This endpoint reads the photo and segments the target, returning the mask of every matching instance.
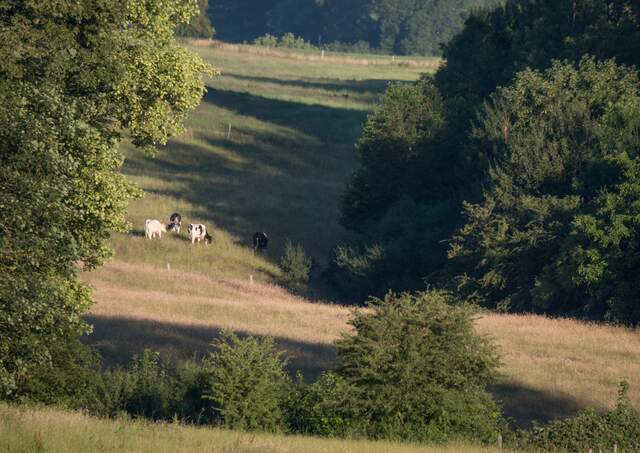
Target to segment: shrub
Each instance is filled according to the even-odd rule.
[[[286,362],[275,348],[274,339],[249,337],[242,339],[230,332],[223,332],[220,338],[213,343],[216,349],[206,360],[206,365],[211,377],[210,385],[204,397],[211,402],[211,408],[216,412],[219,422],[225,426],[234,429],[276,431],[283,429],[283,406],[289,386],[288,378],[284,369]]]
[[[338,374],[331,372],[325,372],[312,385],[305,385],[301,376],[298,374],[297,386],[290,394],[287,406],[287,423],[290,430],[294,432],[330,437],[349,437],[356,434],[358,423],[352,410],[353,403],[349,400],[353,393],[349,384]]]
[[[254,45],[271,47],[278,47],[294,49],[317,49],[314,45],[300,37],[295,36],[293,33],[286,33],[279,38],[279,39],[275,36],[269,34],[256,38],[253,42]]]
[[[102,384],[100,372],[100,359],[91,348],[83,344],[75,338],[70,338],[65,342],[51,345],[51,361],[35,370],[34,374],[17,389],[15,395],[19,401],[29,401],[52,405],[57,405],[73,409],[78,409],[96,406],[97,400],[97,393]]]
[[[272,35],[268,34],[265,35],[257,38],[256,38],[253,43],[255,45],[269,47],[277,47],[278,45],[278,38]]]
[[[433,290],[413,295],[406,293],[398,295],[390,293],[383,299],[371,299],[369,303],[371,310],[357,311],[351,323],[356,331],[337,342],[340,364],[338,372],[352,390],[352,409],[357,419],[366,422],[366,433],[369,437],[421,441],[445,441],[457,438],[464,438],[479,441],[494,441],[502,425],[500,411],[484,388],[493,380],[498,359],[490,340],[474,333],[471,309],[465,306],[457,307],[451,306],[452,296],[446,292]]]
[[[295,289],[305,289],[308,282],[312,265],[311,259],[305,254],[304,250],[300,244],[294,244],[288,240],[285,243],[284,253],[281,259],[280,264],[283,276],[282,279],[285,285],[289,286]]]
[[[640,451],[640,413],[633,408],[627,396],[628,383],[623,381],[620,385],[617,404],[613,410],[601,416],[594,409],[588,409],[581,412],[574,417],[564,420],[555,421],[543,426],[535,426],[529,431],[518,431],[517,446],[521,448],[538,448],[547,451],[553,450],[570,451],[613,451],[615,445],[622,451]]]

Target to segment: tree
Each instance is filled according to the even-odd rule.
[[[210,69],[199,58],[174,42],[175,25],[187,21],[196,10],[195,2],[168,0],[149,2],[135,0],[98,2],[94,0],[46,2],[25,0],[0,3],[0,100],[3,106],[0,112],[0,232],[0,308],[0,397],[14,396],[38,368],[51,362],[56,346],[91,330],[81,318],[91,303],[90,290],[78,280],[78,270],[95,268],[112,254],[106,242],[111,231],[126,231],[124,214],[128,200],[140,193],[117,171],[124,158],[116,147],[125,132],[136,146],[149,150],[181,131],[186,114],[198,104],[205,88],[201,76]]]
[[[215,31],[208,16],[209,0],[198,0],[199,14],[192,17],[189,23],[179,24],[176,30],[177,36],[182,36],[196,38],[213,38]]]
[[[494,439],[500,427],[500,413],[485,388],[494,377],[498,359],[489,340],[474,333],[472,313],[468,307],[452,305],[453,299],[450,294],[438,290],[414,294],[389,294],[382,299],[370,299],[370,310],[356,312],[350,323],[354,328],[354,333],[345,335],[337,344],[339,359],[338,373],[351,388],[350,408],[356,419],[366,419],[368,435],[375,438],[395,438],[418,441],[443,441],[463,437],[484,441]]]
[[[489,306],[610,320],[634,324],[640,322],[639,289],[634,269],[640,264],[640,208],[637,201],[640,194],[640,137],[638,130],[640,115],[640,83],[636,70],[616,65],[612,60],[598,63],[591,58],[584,58],[578,65],[556,62],[544,73],[528,70],[518,74],[513,86],[499,89],[480,114],[480,123],[474,134],[492,161],[489,186],[481,203],[466,205],[466,225],[454,236],[450,256],[463,294]]]

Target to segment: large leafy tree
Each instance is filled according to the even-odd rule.
[[[81,317],[91,302],[89,289],[78,280],[78,270],[98,267],[112,252],[105,243],[110,231],[123,231],[126,227],[124,212],[128,200],[138,192],[118,171],[123,159],[117,145],[125,132],[136,146],[149,149],[181,131],[186,114],[198,104],[204,90],[202,74],[210,69],[198,58],[174,42],[175,25],[187,21],[197,10],[196,1],[91,0],[44,2],[38,0],[0,1],[0,109],[0,286],[0,397],[14,395],[32,374],[51,361],[53,352],[62,344],[90,330]]]
[[[467,224],[455,235],[450,254],[462,291],[484,304],[519,310],[531,310],[632,323],[640,323],[640,291],[636,275],[640,254],[640,83],[634,70],[616,65],[613,61],[598,63],[586,57],[578,66],[557,62],[544,73],[528,70],[519,74],[513,86],[499,89],[482,111],[475,135],[493,164],[488,187],[482,203],[466,205]]]

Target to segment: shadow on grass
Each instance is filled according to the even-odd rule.
[[[107,317],[90,315],[85,319],[94,326],[94,332],[89,336],[83,338],[84,342],[93,346],[100,352],[106,366],[126,365],[134,354],[141,354],[145,348],[160,352],[168,360],[177,361],[202,357],[212,350],[211,341],[219,335],[220,329],[211,327],[193,326],[120,317]],[[289,339],[275,337],[279,349],[283,350],[289,359],[288,370],[292,378],[299,369],[307,380],[314,380],[324,371],[332,368],[337,360],[334,348],[330,345],[302,342]],[[244,336],[246,332],[238,331],[237,334]]]
[[[134,354],[139,354],[146,348],[160,352],[166,359],[176,361],[203,357],[212,349],[209,343],[221,333],[219,328],[195,326],[118,317],[88,316],[86,320],[94,326],[94,333],[84,339],[85,343],[92,345],[100,352],[107,366],[123,365],[128,363]],[[490,390],[496,399],[502,402],[505,415],[510,418],[516,427],[525,428],[530,427],[533,421],[545,422],[570,416],[583,409],[584,405],[570,396],[533,389],[519,383],[503,382],[493,386]],[[275,338],[277,344],[289,359],[288,370],[292,378],[299,369],[308,382],[315,380],[322,372],[334,368],[337,361],[336,351],[332,345],[311,343],[282,338]],[[236,333],[242,336],[248,333],[240,331]]]
[[[316,104],[308,104],[297,102],[267,98],[244,92],[227,91],[209,87],[204,97],[204,101],[244,116],[252,117],[282,126],[292,128],[326,143],[343,144],[353,144],[357,139],[363,123],[368,112],[361,110],[332,107]]]
[[[270,248],[266,256],[274,260],[281,255],[285,238],[301,243],[307,252],[317,257],[323,257],[335,243],[342,230],[338,224],[338,199],[356,159],[350,148],[326,150],[314,143],[303,144],[276,137],[278,141],[274,144],[274,136],[267,134],[253,134],[251,141],[243,142],[214,137],[205,137],[206,146],[200,143],[174,143],[171,148],[152,159],[142,158],[128,162],[124,172],[130,175],[143,175],[159,180],[171,180],[166,189],[146,189],[149,193],[185,200],[197,208],[190,216],[228,231],[247,242],[255,231],[266,231],[270,238]],[[193,222],[183,214],[183,223]]]
[[[311,89],[319,89],[335,91],[347,91],[355,93],[364,94],[370,93],[377,96],[382,94],[385,90],[389,82],[396,82],[396,80],[372,79],[354,80],[306,78],[296,80],[294,79],[282,79],[270,77],[258,76],[254,76],[225,72],[223,76],[228,76],[239,80],[260,83],[266,83]]]
[[[492,394],[502,405],[504,414],[512,421],[513,425],[519,428],[531,428],[533,421],[544,422],[568,417],[576,414],[579,410],[584,409],[585,405],[569,395],[555,392],[553,393],[531,388],[519,383],[506,381],[495,384],[490,389]]]

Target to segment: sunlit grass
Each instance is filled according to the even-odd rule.
[[[243,278],[213,277],[209,274],[193,273],[116,262],[85,276],[96,289],[96,301],[90,320],[96,325],[96,332],[88,339],[99,347],[109,361],[122,363],[145,347],[156,349],[168,357],[183,359],[210,351],[209,342],[224,328],[247,334],[273,336],[291,359],[290,371],[302,370],[309,379],[334,366],[336,357],[333,342],[349,329],[350,307],[312,302],[290,294],[280,287]],[[535,419],[543,420],[569,415],[587,406],[605,409],[614,405],[618,381],[625,378],[631,383],[630,398],[640,408],[640,330],[528,315],[483,314],[477,321],[478,331],[493,338],[503,359],[500,382],[493,391],[504,403],[508,415],[525,424]]]
[[[40,408],[12,407],[0,403],[0,452],[66,452],[70,453],[87,452],[149,452],[153,453],[176,452],[265,453],[307,452],[312,453],[351,453],[460,452],[492,452],[498,449],[456,443],[445,446],[427,446],[404,443],[341,440],[259,433],[247,433],[220,429],[200,428],[178,424],[153,423],[142,420],[131,420],[127,419],[109,420],[95,419],[79,413],[62,411],[50,408]]]

